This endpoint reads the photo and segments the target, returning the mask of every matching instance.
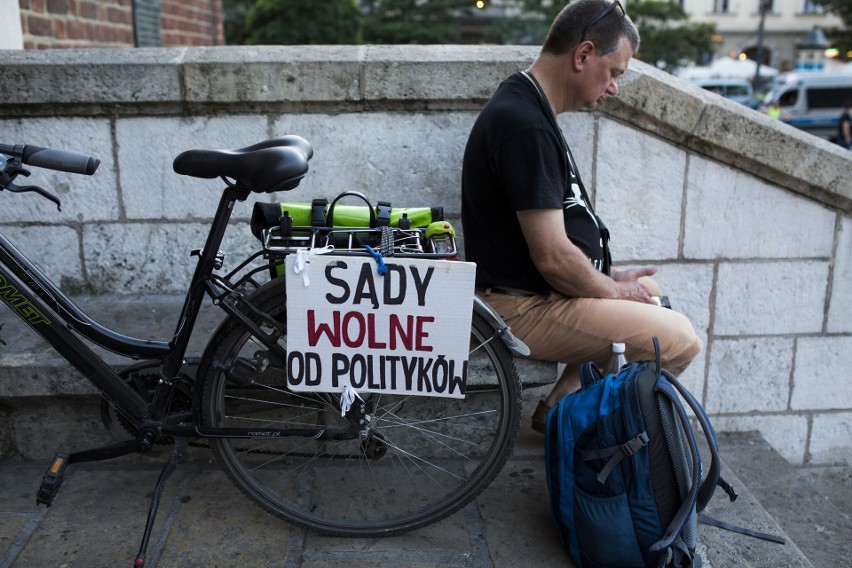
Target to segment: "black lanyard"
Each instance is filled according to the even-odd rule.
[[[521,71],[522,75],[531,81],[539,96],[539,101],[544,107],[545,113],[552,127],[556,131],[559,142],[568,159],[568,181],[569,185],[575,179],[589,212],[599,228],[603,253],[603,262],[602,273],[609,275],[611,270],[611,255],[609,247],[610,234],[607,227],[603,221],[595,212],[581,179],[573,156],[554,115],[548,99],[536,77],[530,71]]]
[[[539,96],[540,103],[544,106],[549,122],[556,133],[562,149],[568,159],[568,175],[569,183],[575,179],[588,209],[598,222],[599,221],[591,202],[587,194],[578,170],[576,166],[576,162],[564,136],[556,121],[548,99],[536,77],[530,71],[521,71],[521,74],[531,81]]]

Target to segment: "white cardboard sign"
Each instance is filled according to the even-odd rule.
[[[369,257],[318,255],[305,256],[289,255],[286,259],[287,319],[287,374],[289,387],[295,391],[342,392],[347,385],[356,391],[458,398],[464,398],[476,267],[473,263],[439,260],[385,258],[386,274],[379,275],[377,261]]]

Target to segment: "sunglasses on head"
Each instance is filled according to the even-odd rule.
[[[614,11],[616,7],[620,9],[623,18],[627,14],[619,0],[614,0],[614,1],[601,10],[598,15],[589,22],[583,29],[582,38],[585,39],[588,31],[591,27],[605,19],[610,13]]]

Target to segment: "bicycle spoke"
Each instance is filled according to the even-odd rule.
[[[268,358],[267,349],[237,322],[223,328],[212,341],[217,347],[204,374],[202,390],[205,426],[261,428],[312,428],[354,433],[353,439],[291,437],[285,436],[211,440],[211,446],[231,479],[267,510],[299,524],[325,532],[355,536],[379,536],[421,527],[453,513],[475,497],[499,471],[511,450],[520,417],[520,386],[509,352],[485,320],[474,314],[466,396],[461,399],[359,392],[367,407],[361,424],[359,414],[340,415],[339,393],[290,392],[280,363],[252,375],[252,363]],[[255,308],[284,319],[284,283],[281,279],[259,289],[252,301]],[[241,386],[227,379],[225,369],[241,368]],[[286,335],[279,343],[286,344]]]

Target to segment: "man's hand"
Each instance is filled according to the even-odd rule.
[[[613,268],[611,276],[618,284],[621,299],[624,299],[646,303],[655,304],[649,292],[638,280],[642,277],[649,277],[653,275],[657,272],[657,267],[646,267],[623,270]]]

